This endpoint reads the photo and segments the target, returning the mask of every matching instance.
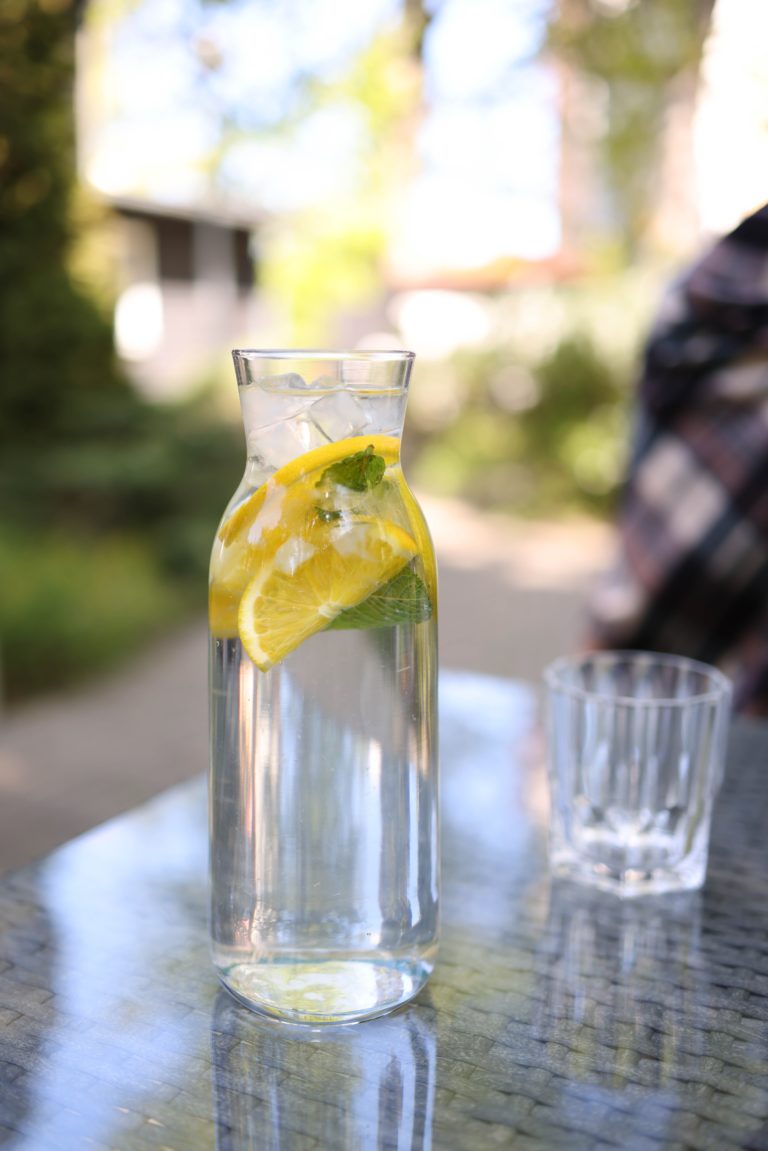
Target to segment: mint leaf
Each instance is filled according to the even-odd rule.
[[[374,453],[373,445],[369,444],[366,448],[338,461],[325,470],[317,486],[321,486],[328,480],[352,490],[361,492],[373,489],[381,480],[387,467],[383,457]]]
[[[409,623],[423,622],[431,617],[432,607],[428,590],[423,580],[409,568],[405,568],[361,603],[343,611],[328,625],[329,629],[374,628]]]

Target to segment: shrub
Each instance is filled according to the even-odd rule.
[[[0,601],[0,666],[5,697],[9,700],[68,685],[86,675],[109,668],[156,634],[182,618],[189,608],[185,598],[174,591],[141,541],[121,536],[109,536],[99,540],[69,536],[37,537],[5,533],[0,544],[0,569],[3,591]]]
[[[456,381],[463,399],[454,416],[426,436],[415,427],[415,447],[411,473],[415,482],[438,493],[464,497],[481,506],[523,514],[555,515],[570,511],[604,515],[612,510],[621,480],[627,429],[629,371],[599,350],[591,337],[579,331],[565,334],[555,348],[531,363],[507,346],[457,356],[446,375]]]

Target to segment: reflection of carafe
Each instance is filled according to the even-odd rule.
[[[677,1059],[693,1053],[691,1028],[686,1022],[693,1009],[705,964],[699,948],[700,922],[700,895],[686,894],[655,900],[621,901],[571,885],[553,885],[547,927],[537,954],[537,969],[546,989],[535,1024],[539,1037],[556,1043],[566,1029],[574,1064],[567,1071],[583,1082],[594,1069],[603,1083],[607,1045],[610,1049],[612,1069],[611,1084],[614,1088],[633,1082],[641,1062],[646,1086],[660,1087],[674,1082]],[[653,1084],[646,1078],[652,1068]]]
[[[330,1029],[324,1031],[287,1028],[254,1020],[225,993],[220,992],[215,1005],[212,1033],[218,1151],[281,1151],[303,1145],[353,1151],[367,1151],[384,1147],[404,1151],[427,1151],[431,1146],[436,1067],[436,1039],[434,1027],[420,1014],[409,1012],[370,1022],[363,1027]]]

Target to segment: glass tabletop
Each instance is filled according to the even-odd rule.
[[[768,798],[768,728],[758,723],[737,723],[715,820],[708,882],[700,894],[628,902],[550,881],[547,869],[544,746],[536,692],[525,684],[448,671],[441,678],[443,873],[442,943],[439,962],[427,989],[413,1004],[391,1016],[351,1027],[311,1031],[254,1017],[218,987],[208,957],[206,926],[207,815],[204,780],[193,780],[71,842],[36,864],[0,880],[0,1146],[20,1151],[65,1151],[69,1148],[165,1149],[456,1148],[514,1147],[516,1151],[638,1149],[768,1149],[768,858],[763,827]]]

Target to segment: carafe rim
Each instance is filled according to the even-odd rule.
[[[415,359],[415,352],[406,349],[358,350],[328,350],[307,348],[283,349],[234,348],[231,353],[234,359],[254,360],[269,359],[277,359],[296,360],[304,358],[310,358],[323,361],[335,361],[349,359],[378,362],[394,362],[411,361]]]

